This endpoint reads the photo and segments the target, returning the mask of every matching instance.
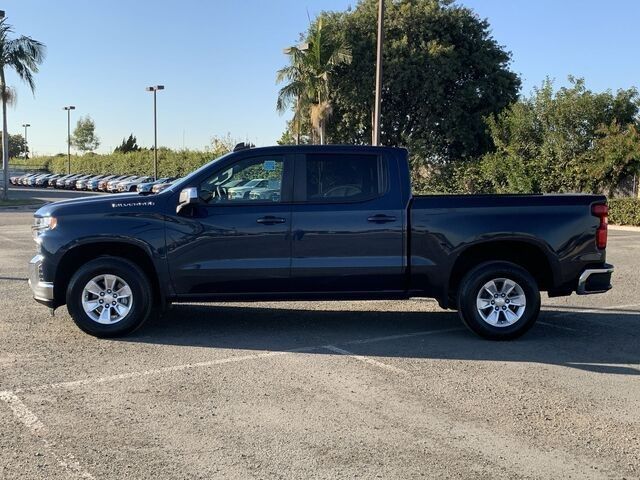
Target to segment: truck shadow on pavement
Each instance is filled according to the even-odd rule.
[[[640,311],[589,313],[546,310],[542,312],[538,323],[520,339],[507,342],[495,342],[482,339],[466,330],[455,312],[439,311],[353,311],[273,308],[257,303],[255,307],[183,304],[175,306],[159,319],[151,320],[137,332],[122,340],[132,342],[212,348],[267,351],[286,351],[300,349],[312,354],[336,354],[322,347],[326,345],[338,346],[354,354],[377,357],[517,362],[529,362],[564,366],[598,373],[640,375]]]

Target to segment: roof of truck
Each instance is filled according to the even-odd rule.
[[[267,154],[286,153],[331,153],[343,152],[354,153],[377,153],[382,151],[395,152],[407,152],[406,148],[398,147],[377,146],[365,145],[342,145],[338,144],[326,145],[308,145],[285,145],[258,147],[248,147],[236,150],[236,152],[245,152],[249,151],[253,153]]]

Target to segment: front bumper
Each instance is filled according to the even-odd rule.
[[[583,271],[579,278],[576,293],[580,295],[603,293],[611,289],[611,277],[614,270],[614,265],[606,264],[599,268],[590,268]]]
[[[29,263],[29,277],[28,282],[33,294],[35,300],[49,306],[53,305],[54,301],[54,287],[53,282],[48,282],[41,280],[41,270],[43,259],[42,255],[35,255]]]

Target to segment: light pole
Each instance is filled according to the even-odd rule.
[[[21,125],[24,127],[25,132],[24,136],[25,144],[25,158],[28,158],[28,147],[27,130],[31,125],[27,123]]]
[[[8,133],[6,115],[6,104],[4,100],[2,102],[3,115],[2,126],[2,158],[3,180],[3,200],[8,200],[9,176]],[[5,19],[5,11],[0,9],[0,20]],[[6,86],[7,85],[2,85],[3,92]]]
[[[384,15],[384,0],[378,0],[379,5],[378,16],[377,46],[376,53],[376,82],[375,103],[375,107],[373,131],[373,145],[380,145],[380,127],[381,105],[382,75],[382,51],[384,39],[384,31],[383,27]]]
[[[158,168],[157,145],[157,116],[156,99],[157,91],[162,90],[165,88],[163,85],[156,85],[145,88],[147,89],[144,90],[153,92],[153,99],[154,121],[154,180],[158,180]]]
[[[76,108],[75,106],[65,106],[63,109],[67,111],[68,123],[68,139],[67,143],[68,149],[68,174],[71,174],[71,167],[70,146],[71,141],[70,134],[70,112]]]

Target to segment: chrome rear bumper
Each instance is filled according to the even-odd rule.
[[[603,293],[611,289],[611,276],[614,270],[614,266],[606,264],[603,268],[587,269],[583,271],[579,278],[576,293],[580,295]]]

